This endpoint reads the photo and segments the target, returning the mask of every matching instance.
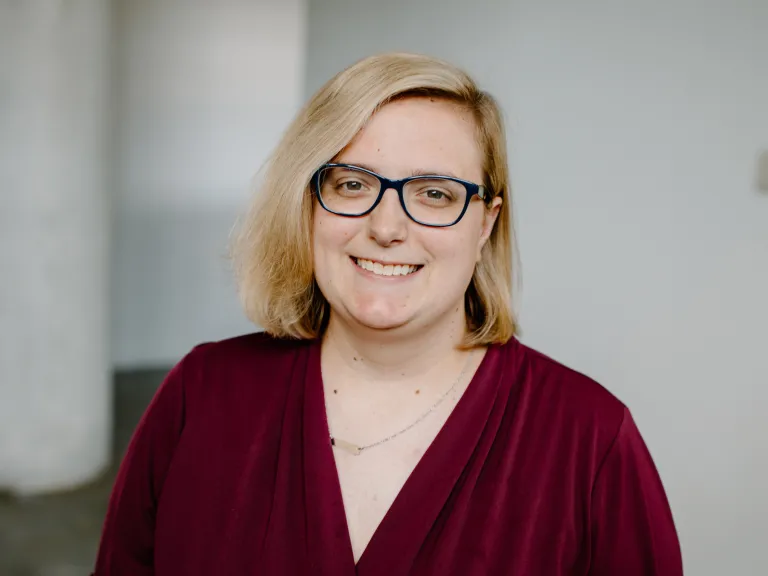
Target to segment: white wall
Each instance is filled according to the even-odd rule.
[[[48,0],[0,3],[0,488],[25,493],[69,488],[94,477],[108,464],[112,426],[108,336],[109,196],[107,179],[109,106],[109,9],[102,0],[75,0],[53,3]]]
[[[118,367],[165,365],[175,362],[195,344],[255,329],[241,313],[226,256],[229,229],[247,200],[250,182],[301,103],[305,36],[305,9],[303,0],[224,0],[213,3],[203,0],[114,0],[116,125],[115,168],[115,243],[113,253],[113,360]]]
[[[757,150],[768,147],[768,3],[763,0],[650,0],[633,2],[533,0],[421,1],[315,0],[309,3],[308,94],[341,68],[368,54],[391,50],[420,51],[443,57],[464,66],[503,103],[510,127],[511,159],[523,269],[522,323],[526,342],[600,380],[630,406],[654,455],[669,494],[682,542],[687,573],[697,575],[768,575],[768,558],[763,551],[768,540],[768,277],[768,195],[758,193],[753,182]]]

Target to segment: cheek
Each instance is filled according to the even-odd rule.
[[[450,250],[446,250],[444,254],[444,259],[449,267],[448,272],[463,279],[465,275],[471,277],[476,263],[476,244],[471,242],[467,239],[464,243],[454,246]]]
[[[325,260],[330,256],[337,255],[345,246],[352,237],[354,233],[351,224],[350,219],[335,216],[322,211],[316,212],[313,221],[312,239],[315,265]]]
[[[432,252],[436,257],[452,267],[457,271],[473,270],[476,262],[477,248],[482,231],[481,223],[477,223],[473,220],[467,220],[465,226],[463,221],[453,228],[446,229],[447,234],[437,234],[429,239],[429,243],[432,248]]]
[[[430,249],[433,259],[433,267],[428,281],[432,291],[437,288],[437,292],[432,292],[434,298],[439,301],[450,300],[451,302],[465,292],[470,283],[473,276],[476,264],[476,248],[474,243],[470,242],[470,237],[461,235],[453,241],[431,242]]]

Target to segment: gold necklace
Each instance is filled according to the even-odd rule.
[[[334,436],[331,432],[330,437],[331,445],[339,448],[351,454],[356,456],[364,451],[385,443],[405,433],[420,423],[436,409],[450,394],[454,390],[465,374],[470,364],[470,361],[474,354],[473,350],[469,355],[461,372],[447,391],[440,396],[436,402],[413,422],[404,428],[395,433],[373,443],[361,446]],[[325,401],[326,415],[328,412],[327,401]],[[330,431],[330,422],[329,425],[329,433]]]

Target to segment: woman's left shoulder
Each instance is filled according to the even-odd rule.
[[[519,394],[536,413],[552,422],[556,422],[570,433],[584,433],[606,437],[610,440],[615,437],[628,415],[628,410],[624,403],[604,386],[588,376],[518,341],[514,341],[504,347],[512,360],[512,377]]]
[[[679,546],[670,509],[657,470],[627,407],[611,392],[593,379],[515,340],[502,347],[504,387],[509,399],[504,407],[507,454],[504,462],[514,461],[520,479],[515,486],[518,494],[526,494],[529,501],[545,501],[550,505],[537,507],[531,517],[541,520],[542,512],[550,514],[547,535],[551,536],[552,526],[562,521],[563,542],[570,533],[573,541],[589,547],[579,556],[591,565],[578,573],[635,575],[646,574],[682,574]]]

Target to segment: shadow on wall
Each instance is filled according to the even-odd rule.
[[[200,342],[222,339],[258,329],[245,318],[238,300],[231,264],[227,256],[230,233],[242,207],[168,205],[148,208],[125,207],[117,210],[114,231],[112,283],[112,333],[113,361],[118,368],[138,368],[173,365],[194,346]]]

